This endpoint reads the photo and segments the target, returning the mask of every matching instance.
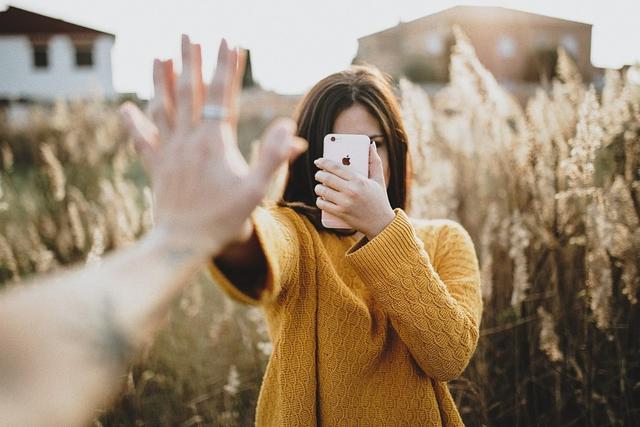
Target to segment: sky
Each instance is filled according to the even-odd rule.
[[[357,51],[357,38],[394,26],[401,21],[409,21],[459,4],[500,6],[592,24],[592,62],[595,66],[617,68],[625,64],[640,62],[640,0],[538,0],[468,1],[463,3],[445,0],[391,0],[383,1],[361,0],[152,0],[83,0],[0,0],[0,11],[10,5],[115,34],[116,41],[112,54],[114,88],[120,92],[135,92],[146,98],[152,94],[151,68],[154,57],[179,59],[180,34],[188,33],[194,41],[202,44],[204,73],[208,77],[213,69],[219,41],[223,36],[233,44],[250,49],[254,79],[267,89],[290,94],[301,94],[324,76],[348,67]]]

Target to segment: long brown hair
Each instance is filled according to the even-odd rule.
[[[314,176],[318,169],[312,162],[323,154],[323,140],[325,135],[332,132],[335,121],[339,114],[356,103],[363,105],[378,121],[388,147],[389,179],[387,191],[391,207],[405,209],[407,204],[410,172],[410,165],[408,157],[407,135],[403,125],[398,104],[392,89],[390,78],[384,75],[376,68],[369,66],[354,66],[349,69],[326,77],[316,84],[301,101],[296,110],[297,135],[309,141],[309,149],[289,166],[288,179],[280,205],[290,207],[308,218],[317,229],[325,229],[321,223],[321,210],[315,206],[316,195],[313,189],[317,183]],[[345,234],[343,231],[328,230],[338,234]]]

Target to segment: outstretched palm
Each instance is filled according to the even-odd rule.
[[[236,111],[235,106],[244,67],[244,54],[236,49],[229,49],[225,41],[221,43],[214,75],[208,89],[203,83],[201,69],[201,51],[199,45],[191,43],[187,36],[182,37],[182,71],[176,82],[171,61],[155,60],[154,65],[154,82],[155,94],[149,109],[152,122],[133,104],[123,104],[122,110],[127,126],[150,173],[155,197],[155,211],[157,226],[169,230],[174,234],[188,240],[189,244],[209,253],[236,240],[246,238],[251,230],[246,219],[266,193],[271,178],[282,164],[301,153],[306,147],[304,140],[294,137],[295,124],[290,120],[280,119],[272,124],[263,136],[260,153],[249,167],[237,147]],[[200,118],[205,104],[218,113],[212,117]]]

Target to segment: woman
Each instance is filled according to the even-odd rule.
[[[405,213],[409,178],[407,138],[389,82],[375,69],[358,67],[322,79],[302,100],[297,113],[297,135],[309,141],[309,150],[291,164],[283,199],[278,206],[259,208],[253,215],[251,240],[229,248],[210,265],[212,276],[233,298],[251,304],[259,304],[264,307],[274,351],[266,370],[257,409],[257,425],[431,425],[458,425],[463,424],[445,382],[460,375],[472,356],[478,339],[481,307],[478,266],[473,244],[465,230],[453,221],[410,220]],[[338,164],[321,158],[323,138],[328,133],[366,134],[371,138],[369,178],[355,175]],[[319,220],[321,210],[334,214],[354,228],[349,234],[323,228]]]
[[[263,306],[274,348],[262,384],[256,416],[257,425],[289,426],[332,425],[459,425],[463,424],[445,382],[462,373],[476,348],[482,307],[477,259],[471,239],[459,224],[445,220],[410,220],[405,213],[409,177],[407,139],[389,82],[377,71],[367,68],[356,68],[324,78],[301,102],[297,115],[297,135],[308,140],[309,149],[291,164],[282,202],[256,209],[235,242],[209,263],[212,277],[231,297],[246,303]],[[370,145],[369,178],[352,174],[337,164],[321,158],[323,136],[329,132],[367,134],[375,143]],[[199,103],[203,85],[198,71],[192,74],[191,83],[179,86],[177,96],[193,99],[193,116],[206,112],[209,119],[228,124],[228,132],[235,136],[235,118],[231,95],[203,108]],[[354,228],[348,233],[325,229],[319,222],[321,209],[334,214]],[[220,155],[235,165],[228,172],[240,174],[247,168],[234,144],[226,144]],[[172,98],[172,83],[161,73],[155,81],[158,106]],[[169,107],[155,117],[160,128],[170,125],[174,113]],[[222,49],[219,60],[233,54]],[[225,199],[209,201],[213,204],[225,203]]]

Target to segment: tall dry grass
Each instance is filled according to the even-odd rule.
[[[130,244],[146,232],[153,224],[150,189],[140,163],[124,133],[115,106],[97,102],[83,103],[58,103],[52,106],[32,108],[23,125],[16,126],[0,116],[0,286],[19,286],[31,275],[53,271],[65,265],[98,262],[107,252]],[[261,378],[270,350],[265,326],[260,312],[230,303],[204,274],[194,279],[194,283],[176,305],[154,345],[129,370],[121,396],[114,407],[99,414],[95,424],[114,425],[190,425],[194,424],[245,425],[251,422]],[[248,151],[248,140],[242,143]]]
[[[448,86],[431,98],[409,81],[400,81],[403,114],[411,137],[414,172],[411,215],[452,218],[462,223],[472,236],[480,259],[485,307],[478,350],[463,376],[449,384],[467,425],[634,425],[640,418],[640,367],[638,289],[640,285],[640,69],[607,72],[604,88],[598,92],[583,81],[569,57],[560,51],[557,80],[539,90],[523,109],[479,62],[470,43],[457,31]],[[36,108],[29,114],[29,128],[16,128],[0,119],[0,282],[19,287],[21,278],[76,262],[96,262],[109,250],[129,244],[152,226],[150,195],[145,176],[120,127],[114,107],[99,103],[57,105],[52,109]],[[261,312],[228,301],[203,273],[176,305],[154,345],[132,366],[119,401],[96,418],[96,425],[251,425],[261,378],[271,350]]]
[[[99,102],[69,104],[58,103],[51,107],[36,107],[31,110],[25,125],[17,127],[11,125],[5,120],[0,120],[0,244],[3,249],[0,258],[0,282],[14,282],[23,277],[52,270],[59,266],[98,257],[106,251],[131,243],[151,226],[149,191],[144,174],[121,128],[119,120],[113,107]]]
[[[478,350],[463,377],[449,384],[468,425],[630,425],[640,422],[640,312],[637,299],[640,283],[640,67],[623,72],[608,71],[602,93],[584,83],[569,55],[559,51],[558,77],[548,88],[541,87],[522,109],[479,62],[471,45],[459,30],[450,65],[450,83],[432,99],[408,82],[401,82],[404,114],[410,129],[418,188],[414,192],[412,213],[429,217],[446,216],[460,221],[472,235],[480,257],[485,308]]]

